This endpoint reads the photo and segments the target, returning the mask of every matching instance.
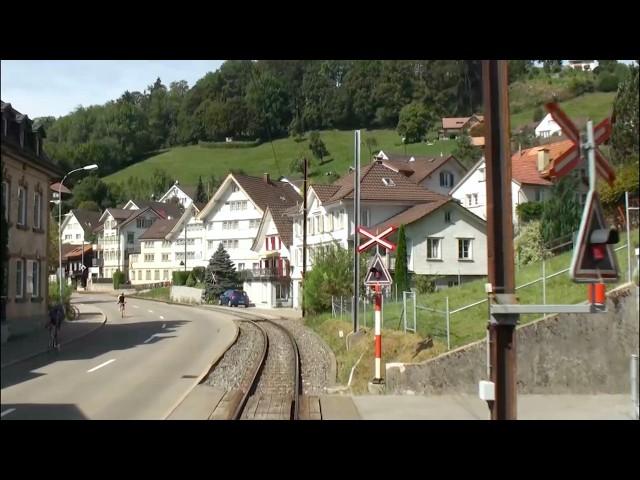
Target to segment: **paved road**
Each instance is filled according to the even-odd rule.
[[[1,420],[18,419],[164,419],[184,397],[213,362],[219,358],[236,337],[236,327],[228,315],[193,308],[128,298],[125,319],[120,318],[115,297],[95,294],[83,298],[83,303],[93,304],[107,314],[109,322],[101,329],[55,353],[44,355],[3,369],[1,383]]]

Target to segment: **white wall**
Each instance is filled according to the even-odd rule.
[[[487,261],[486,224],[474,218],[460,206],[450,205],[441,208],[420,220],[406,226],[406,235],[412,244],[413,269],[415,273],[427,275],[487,275]],[[441,237],[441,260],[427,260],[427,237]],[[472,260],[458,260],[458,238],[472,238]],[[450,211],[451,223],[445,222],[445,211]]]
[[[457,188],[452,194],[454,198],[460,201],[463,206],[481,218],[486,220],[486,165],[483,160],[468,178],[461,184]],[[471,198],[471,204],[468,203]]]
[[[82,227],[73,214],[70,212],[66,215],[68,216],[68,220],[64,226],[61,233],[62,235],[62,244],[78,245],[82,245],[84,236],[84,231]],[[63,219],[63,225],[65,222]]]
[[[182,206],[186,208],[188,206],[192,203],[192,199],[185,193],[176,185],[173,185],[161,199],[161,201],[166,203],[173,198],[177,197]]]
[[[459,182],[466,173],[466,172],[457,162],[450,160],[430,174],[427,178],[420,182],[420,185],[431,191],[444,195],[448,195],[451,188]],[[440,185],[440,172],[444,171],[447,171],[453,174],[453,184],[448,187]]]
[[[561,133],[561,127],[557,124],[549,112],[542,120],[535,129],[535,135],[538,137],[544,137],[544,138]]]

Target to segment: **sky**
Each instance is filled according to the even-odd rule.
[[[2,60],[0,64],[1,80],[0,94],[3,101],[10,103],[17,110],[33,119],[42,116],[51,116],[58,117],[68,114],[80,106],[100,105],[120,97],[126,90],[143,92],[158,76],[167,87],[173,81],[186,80],[190,87],[208,72],[217,70],[224,60],[39,60]],[[632,61],[623,60],[624,64]]]
[[[11,103],[14,108],[32,118],[47,116],[59,117],[70,113],[80,105],[86,107],[117,99],[127,90],[142,92],[159,77],[167,87],[172,81],[186,80],[190,87],[208,72],[217,70],[224,60],[41,60],[2,60],[0,64],[1,80],[0,94],[3,102]]]

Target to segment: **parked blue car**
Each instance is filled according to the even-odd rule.
[[[224,292],[220,297],[220,305],[224,305],[232,307],[242,305],[246,308],[250,306],[250,301],[248,296],[245,291],[239,290],[233,290],[231,289]]]

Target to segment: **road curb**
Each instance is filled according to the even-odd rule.
[[[162,420],[167,420],[171,415],[184,401],[191,393],[210,373],[214,367],[218,362],[226,353],[236,342],[240,334],[240,330],[238,326],[234,324],[236,331],[235,335],[232,338],[228,345],[225,346],[223,351],[221,355],[211,362],[205,370],[196,380],[192,386],[184,395],[180,397],[178,401],[173,405],[166,415],[162,417]]]
[[[70,344],[95,332],[106,324],[107,320],[107,315],[103,312],[99,312],[103,317],[103,321],[99,323],[96,327],[75,337],[62,342],[60,345],[63,346]],[[49,352],[49,349],[45,349],[40,351],[0,365],[0,370],[5,368],[31,359],[41,355]]]

